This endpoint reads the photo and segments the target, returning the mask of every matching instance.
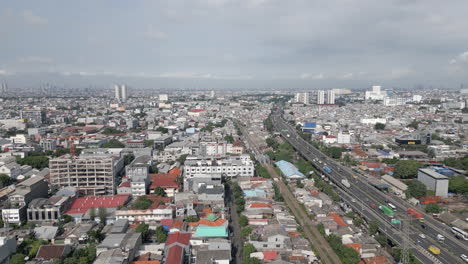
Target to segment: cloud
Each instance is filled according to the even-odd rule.
[[[34,25],[47,25],[48,23],[48,22],[47,18],[41,17],[33,14],[31,10],[25,10],[22,14],[22,16],[24,20],[27,24]]]
[[[52,63],[53,61],[53,59],[49,57],[34,56],[31,56],[27,57],[23,57],[18,60],[22,63]]]
[[[153,25],[149,25],[146,32],[145,31],[145,36],[150,39],[162,40],[166,40],[168,39],[168,35],[164,32],[162,31],[160,31],[154,28]]]
[[[4,76],[8,75],[12,75],[15,73],[11,72],[10,72],[4,69],[0,69],[0,75],[4,75]]]
[[[323,79],[325,78],[324,74],[320,73],[321,74],[316,74],[305,73],[301,74],[300,78],[303,79],[311,79],[316,80]]]

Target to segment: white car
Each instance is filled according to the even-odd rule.
[[[468,256],[464,254],[460,255],[460,258],[464,260],[466,262],[468,262]]]
[[[425,235],[421,233],[420,235],[419,233],[419,237],[423,238],[424,239],[427,237]]]

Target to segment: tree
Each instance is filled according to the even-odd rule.
[[[233,144],[234,143],[234,139],[232,135],[226,135],[224,138],[229,144]]]
[[[441,210],[440,206],[436,203],[431,203],[427,204],[425,209],[427,213],[430,213],[437,214],[441,212]]]
[[[241,227],[244,227],[248,225],[248,219],[245,215],[241,215],[239,218],[239,223]]]
[[[250,259],[250,254],[256,252],[257,250],[254,246],[253,244],[249,243],[245,243],[243,249],[243,259],[246,260],[246,259]]]
[[[377,130],[384,130],[386,125],[382,123],[377,123],[374,125],[374,129]]]
[[[199,220],[199,218],[192,216],[187,216],[185,219],[186,222],[198,222]]]
[[[166,128],[160,126],[155,130],[161,132],[165,134],[169,132],[170,131]]]
[[[370,221],[368,230],[371,235],[375,235],[377,232],[379,228],[379,222],[375,220],[371,220],[373,221]]]
[[[304,188],[304,184],[302,184],[301,180],[297,179],[299,180],[296,180],[296,186],[299,188]]]
[[[244,238],[248,237],[251,233],[252,231],[252,227],[248,226],[241,229],[241,236]]]
[[[145,243],[147,240],[147,239],[149,232],[149,225],[147,224],[140,224],[135,228],[135,232],[140,233],[141,233],[142,237],[142,239]]]
[[[269,174],[268,170],[259,164],[258,166],[257,164],[256,171],[258,176],[264,178],[271,178],[270,174]]]
[[[10,262],[12,264],[23,264],[27,262],[24,260],[26,256],[24,254],[18,253],[13,255],[12,256]]]
[[[24,158],[17,158],[17,163],[19,163],[21,165],[29,165],[34,168],[37,169],[42,169],[48,167],[49,163],[49,158],[46,156],[28,156]]]
[[[395,177],[403,179],[414,178],[417,174],[417,172],[420,167],[421,166],[419,162],[414,160],[401,160],[396,163],[395,167],[394,172]]]
[[[90,240],[90,242],[94,242],[98,243],[104,239],[104,234],[103,234],[101,229],[94,229],[89,231],[88,230],[87,234]]]
[[[105,225],[106,223],[107,216],[107,212],[106,208],[102,207],[99,207],[98,210],[98,215],[100,220],[100,224],[101,223]]]
[[[325,151],[327,155],[331,157],[332,158],[336,159],[340,159],[344,150],[342,147],[330,147]]]
[[[28,255],[30,259],[34,258],[36,256],[39,249],[41,245],[46,245],[49,243],[43,240],[34,240],[31,245],[31,247],[29,251]]]
[[[0,188],[5,187],[10,185],[15,181],[7,175],[5,174],[0,174]]]
[[[133,204],[133,208],[137,210],[145,210],[149,208],[152,204],[151,200],[150,200],[145,196],[141,196],[136,199],[136,200]]]
[[[184,165],[186,159],[188,155],[189,154],[184,154],[180,156],[177,160],[177,162],[178,162],[182,165]]]
[[[125,146],[124,144],[119,141],[115,139],[110,139],[109,141],[101,145],[103,146],[100,147],[105,148],[124,148]]]
[[[154,140],[144,140],[144,143],[145,147],[153,147],[154,145]]]
[[[72,222],[74,220],[73,217],[67,214],[65,214],[61,216],[62,221],[66,224],[67,223]]]
[[[158,243],[164,243],[166,241],[167,237],[166,233],[163,227],[164,226],[158,226],[156,230],[156,238]]]
[[[158,173],[159,170],[156,165],[151,165],[153,166],[149,166],[149,173]]]
[[[418,129],[419,123],[418,121],[414,120],[406,127],[410,127],[414,129]]]
[[[449,191],[455,193],[460,194],[464,194],[464,195],[468,194],[468,179],[466,179],[466,177],[462,175],[458,175],[460,176],[451,177],[449,180]]]
[[[154,191],[156,192],[154,193],[162,197],[167,197],[167,195],[165,191],[162,187],[158,186],[159,187],[156,187]]]
[[[136,157],[132,154],[128,154],[124,156],[124,164],[125,166],[130,164],[135,158]]]
[[[405,183],[408,187],[406,194],[410,196],[411,197],[419,198],[426,195],[427,189],[427,188],[424,184],[417,180],[409,180],[411,181],[406,181]]]
[[[123,132],[117,129],[108,127],[104,129],[102,133],[103,134],[107,135],[122,134]]]

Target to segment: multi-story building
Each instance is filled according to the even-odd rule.
[[[242,146],[239,146],[225,142],[200,142],[200,147],[198,151],[198,154],[202,156],[223,156],[227,154],[242,154],[243,149]]]
[[[318,90],[317,93],[317,104],[325,104],[325,92],[322,90]]]
[[[328,92],[327,90],[327,104],[335,104],[335,92],[333,90],[329,90]]]
[[[28,124],[32,126],[39,126],[46,122],[46,113],[44,110],[40,109],[25,109],[20,112],[20,118],[23,120],[27,121]]]
[[[382,100],[386,97],[387,93],[381,91],[381,86],[375,85],[373,86],[372,87],[372,91],[366,91],[365,94],[365,99],[368,100]]]
[[[149,184],[149,179],[148,174],[149,170],[149,166],[151,162],[151,156],[144,155],[138,157],[130,164],[125,168],[126,172],[126,176],[127,176],[130,182],[131,194],[134,196],[141,196],[146,194]]]
[[[86,195],[99,195],[114,194],[116,190],[116,184],[115,179],[123,165],[123,158],[115,157],[74,157],[70,155],[66,155],[61,157],[53,159],[49,161],[50,175],[51,184],[60,187],[66,187],[71,186],[77,188],[78,191]]]
[[[28,206],[27,212],[27,216],[28,222],[35,222],[50,221],[57,222],[60,218],[68,208],[70,206],[72,199],[68,196],[53,196],[49,198],[38,198],[31,201]]]
[[[51,139],[44,139],[40,141],[40,145],[43,151],[53,151],[57,148],[57,144],[55,140]]]
[[[429,190],[431,190],[435,191],[435,195],[438,196],[445,198],[448,196],[448,191],[449,181],[448,177],[441,174],[430,168],[422,168],[418,170],[418,181],[422,182]]]
[[[115,97],[119,102],[125,102],[127,98],[127,89],[126,85],[114,85]]]
[[[337,143],[340,144],[350,144],[351,140],[351,137],[349,132],[341,132],[337,134]]]
[[[241,155],[239,156],[230,156],[218,158],[201,158],[189,156],[185,162],[184,167],[184,172],[186,177],[191,177],[197,174],[204,173],[208,174],[215,173],[220,173],[225,176],[230,178],[242,176],[254,177],[254,165],[249,155]]]
[[[135,222],[143,222],[147,223],[152,222],[158,222],[164,219],[172,219],[174,212],[173,207],[169,205],[161,205],[154,209],[140,210],[119,210],[115,212],[116,219],[125,219],[132,223]]]
[[[305,92],[301,92],[303,93],[296,93],[295,98],[295,102],[298,103],[309,104],[309,93]]]

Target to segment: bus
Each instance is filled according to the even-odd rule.
[[[391,203],[387,203],[390,208],[394,210],[398,209],[397,208],[396,206]]]
[[[458,238],[466,240],[468,240],[468,233],[459,228],[455,227],[452,227],[451,230],[453,234],[454,232],[454,235]]]

